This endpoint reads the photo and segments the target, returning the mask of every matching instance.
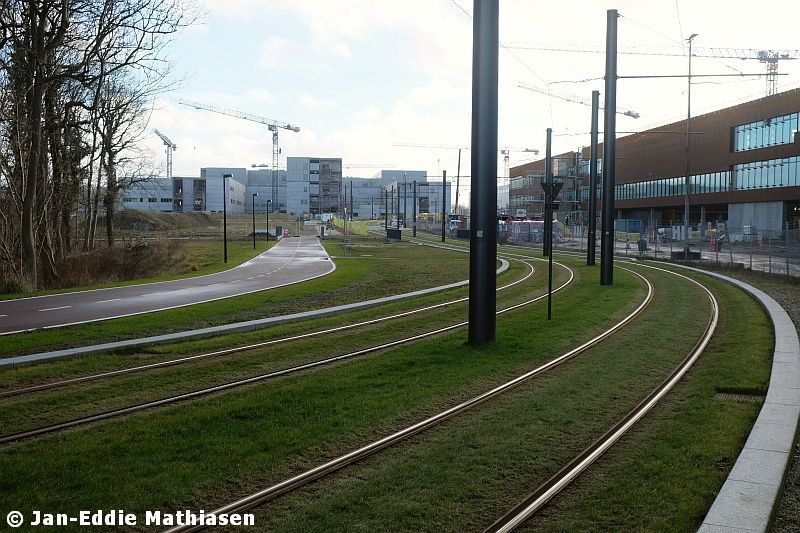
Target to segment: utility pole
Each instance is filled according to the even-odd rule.
[[[388,190],[384,190],[383,192],[382,190],[382,195],[384,198],[384,203],[385,203],[384,207],[385,229],[387,233],[387,239],[388,237],[388,222],[389,218],[388,197]]]
[[[227,264],[227,186],[226,179],[233,176],[230,174],[223,174],[223,230],[224,252],[224,263]]]
[[[404,171],[403,194],[403,228],[407,227],[406,221],[407,211],[407,187],[406,174]]]
[[[398,181],[397,186],[397,193],[396,214],[397,214],[396,219],[396,229],[400,230],[400,185]]]
[[[616,143],[616,112],[617,52],[617,27],[618,11],[613,9],[607,11],[606,69],[605,78],[604,137],[602,219],[601,250],[601,285],[613,285],[614,229],[615,171]]]
[[[588,226],[587,253],[587,266],[595,265],[596,247],[596,232],[598,171],[597,167],[598,151],[598,137],[599,91],[592,91],[591,139],[590,152],[590,175],[589,204],[588,209],[589,213]]]
[[[353,183],[351,179],[350,182],[350,215],[352,221],[353,213]]]
[[[689,46],[688,69],[687,108],[686,139],[686,152],[685,169],[684,192],[684,260],[689,260],[689,239],[690,205],[689,201],[690,187],[690,156],[691,110],[691,72],[692,44],[693,40],[699,34],[692,34],[687,40]]]
[[[461,148],[459,148],[458,151],[457,175],[456,185],[455,200],[454,212],[457,214],[459,213],[458,207],[459,203],[460,174],[461,156]]]
[[[446,170],[443,170],[442,179],[442,218],[441,237],[441,241],[445,243],[445,237],[447,220],[446,199]]]
[[[472,119],[471,123],[472,169],[470,244],[469,313],[468,343],[474,346],[486,345],[496,340],[496,262],[497,248],[496,233],[498,94],[499,17],[499,0],[473,0],[473,19]]]
[[[412,209],[413,225],[412,236],[415,237],[417,236],[417,181],[413,179],[413,196]]]
[[[551,203],[548,198],[551,192],[553,180],[552,169],[552,157],[551,152],[552,132],[552,128],[546,128],[546,147],[545,170],[545,184],[544,188],[546,193],[545,213],[544,220],[543,251],[543,257],[547,257],[551,255],[552,239],[552,216]]]

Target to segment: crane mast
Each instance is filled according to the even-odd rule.
[[[166,148],[166,170],[167,178],[171,180],[173,172],[173,163],[172,161],[173,151],[177,149],[177,145],[176,145],[165,135],[158,130],[154,129],[154,133],[161,139],[164,144]]]
[[[284,129],[295,132],[299,132],[300,128],[291,124],[278,121],[258,115],[239,111],[232,109],[209,105],[180,98],[179,103],[200,110],[208,111],[266,125],[272,134],[272,197],[271,206],[278,206],[278,168],[280,152],[278,134],[279,129]]]

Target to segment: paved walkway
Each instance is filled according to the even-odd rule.
[[[335,266],[315,237],[286,238],[257,257],[237,267],[219,273],[177,280],[86,291],[50,295],[20,299],[0,301],[0,335],[99,321],[197,304],[237,296],[316,278],[334,271]]]

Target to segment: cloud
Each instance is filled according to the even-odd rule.
[[[316,98],[306,93],[301,95],[299,99],[300,104],[307,109],[312,110],[329,109],[333,109],[337,107],[337,103],[331,99],[321,98]]]

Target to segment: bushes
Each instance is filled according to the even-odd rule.
[[[192,269],[187,260],[187,256],[182,243],[165,239],[146,240],[141,238],[133,239],[124,239],[113,247],[102,246],[90,252],[76,252],[67,256],[56,266],[57,278],[40,289],[55,289],[88,286],[102,283],[117,282],[160,275],[169,270],[179,270],[188,271]],[[26,288],[20,281],[12,277],[0,277],[0,294],[14,294],[26,292]]]

